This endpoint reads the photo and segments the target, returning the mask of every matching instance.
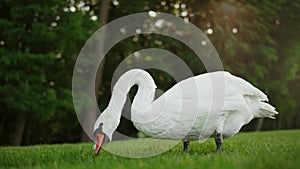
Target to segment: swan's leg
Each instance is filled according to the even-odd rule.
[[[186,152],[188,151],[189,143],[191,141],[187,140],[182,142],[184,143],[183,144],[184,148],[183,146],[183,151]]]
[[[217,153],[219,153],[221,149],[223,138],[222,139],[222,134],[218,133],[215,138],[215,142],[217,147],[216,150]]]

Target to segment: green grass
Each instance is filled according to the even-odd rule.
[[[300,168],[300,130],[290,130],[288,131],[254,132],[250,133],[241,133],[229,139],[224,140],[222,151],[220,154],[216,154],[214,140],[210,139],[201,144],[197,141],[191,143],[189,153],[183,153],[181,143],[165,153],[155,156],[147,158],[138,158],[138,159],[122,157],[112,154],[104,150],[100,152],[99,156],[94,156],[92,149],[93,143],[83,144],[69,144],[47,145],[42,145],[23,147],[0,147],[0,168],[92,168],[104,168],[108,169],[117,168],[119,169],[124,168],[132,169],[139,168],[147,169],[148,168],[154,169],[163,168],[172,168],[176,169],[189,168],[202,168],[207,169],[212,168],[217,169],[226,168],[230,169],[235,168],[256,168],[254,169],[264,168],[277,169]],[[121,151],[132,153],[139,150],[133,147],[135,142],[131,141],[122,141],[113,143],[107,145],[107,148],[115,148]],[[160,141],[154,142],[151,140],[141,146],[148,147],[149,151],[157,148],[161,148],[165,145],[160,146]]]

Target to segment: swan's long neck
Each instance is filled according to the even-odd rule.
[[[113,89],[112,96],[108,106],[105,110],[101,115],[102,120],[107,122],[110,126],[111,130],[115,130],[119,124],[120,119],[122,110],[126,101],[127,95],[132,86],[138,85],[138,90],[134,98],[132,105],[132,109],[136,112],[140,112],[142,113],[151,110],[151,105],[153,101],[156,87],[155,83],[150,74],[143,70],[138,69],[134,69],[127,72],[121,76],[115,85]]]

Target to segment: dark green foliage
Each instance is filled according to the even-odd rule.
[[[42,2],[38,1],[11,1],[2,1],[0,7],[0,39],[1,43],[0,54],[0,76],[1,88],[0,86],[1,123],[0,134],[6,137],[2,137],[0,144],[10,144],[16,137],[15,131],[19,128],[26,131],[21,136],[22,143],[26,144],[44,142],[54,142],[73,141],[80,136],[76,133],[81,130],[73,110],[71,92],[71,80],[74,62],[79,51],[85,41],[96,28],[96,23],[91,21],[88,15],[83,15],[81,11],[75,12],[64,12],[65,8],[68,7],[68,3],[58,0],[54,0]],[[21,117],[25,125],[21,126],[18,117]],[[67,133],[73,133],[72,137]],[[69,124],[64,126],[61,124]]]

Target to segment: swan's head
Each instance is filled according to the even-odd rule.
[[[98,154],[102,147],[103,146],[108,143],[112,140],[112,135],[114,131],[113,126],[112,128],[112,123],[108,122],[110,121],[109,117],[106,117],[106,113],[103,112],[100,116],[96,122],[94,127],[95,127],[94,135],[96,139],[96,141],[94,147],[95,154],[98,155]]]

